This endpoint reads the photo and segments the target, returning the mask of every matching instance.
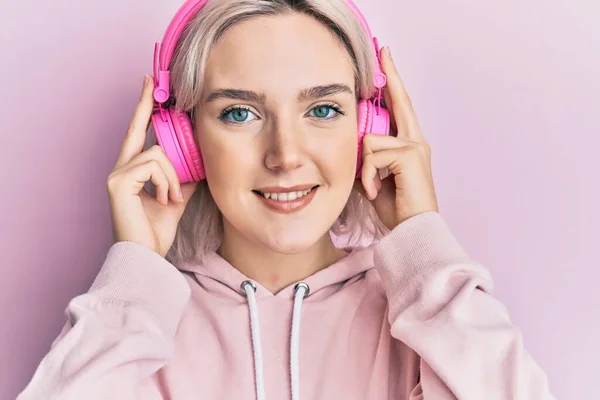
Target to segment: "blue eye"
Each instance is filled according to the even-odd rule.
[[[232,106],[223,110],[219,116],[219,119],[225,123],[241,125],[258,118],[248,107],[238,106]],[[331,120],[336,118],[341,115],[346,115],[337,105],[333,104],[322,104],[315,107],[309,111],[309,115],[319,120]],[[254,115],[255,118],[248,119],[249,115]]]
[[[323,104],[317,106],[310,110],[313,116],[318,119],[325,120],[333,119],[339,116],[344,114],[339,107],[334,104]]]
[[[247,122],[253,120],[251,119],[249,120],[247,119],[250,114],[255,115],[249,108],[245,107],[238,106],[234,106],[225,109],[221,113],[219,117],[220,120],[226,123],[237,124],[243,124]],[[257,117],[253,119],[258,119]]]

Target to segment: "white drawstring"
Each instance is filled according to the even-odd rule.
[[[250,315],[250,321],[254,360],[256,389],[257,400],[265,400],[265,393],[261,341],[259,321],[255,292],[257,287],[255,283],[251,281],[244,281],[241,286],[243,291],[247,296]],[[292,322],[290,348],[290,364],[291,384],[292,400],[300,400],[299,385],[299,362],[298,358],[299,350],[299,339],[301,316],[302,301],[309,294],[310,289],[307,284],[302,282],[297,284],[294,289],[295,294],[292,318]]]
[[[299,375],[299,339],[301,316],[302,301],[309,293],[309,286],[305,283],[299,283],[294,287],[295,294],[292,318],[290,353],[290,364],[291,384],[292,400],[300,400]]]
[[[265,400],[265,394],[263,368],[262,355],[259,320],[258,317],[258,312],[255,295],[256,285],[250,281],[244,281],[242,284],[242,288],[246,295],[248,302],[250,315],[251,335],[252,339],[255,373],[255,379],[257,400]]]

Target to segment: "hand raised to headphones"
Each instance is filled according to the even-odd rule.
[[[162,149],[158,144],[142,152],[153,108],[153,92],[154,86],[152,77],[145,77],[141,98],[137,106],[130,124],[114,169],[108,176],[107,184],[113,223],[113,237],[115,242],[130,241],[145,245],[164,257],[172,245],[178,224],[188,202],[196,187],[198,182],[180,184],[176,171]],[[144,184],[150,180],[156,186],[156,198],[144,190]]]
[[[362,154],[363,164],[361,176],[355,183],[355,187],[371,201],[381,221],[391,230],[410,217],[429,211],[439,212],[432,174],[431,161],[431,151],[421,132],[416,115],[401,78],[392,60],[389,47],[385,46],[382,52],[381,63],[383,72],[387,75],[387,82],[383,89],[385,105],[390,114],[391,132],[390,136],[382,135],[366,134],[363,140],[363,149]]]

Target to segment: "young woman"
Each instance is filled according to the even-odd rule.
[[[66,310],[68,321],[19,399],[378,399],[528,399],[552,399],[545,374],[525,350],[520,332],[510,321],[505,306],[492,296],[493,284],[488,270],[465,253],[439,213],[431,170],[430,151],[387,47],[377,59],[378,47],[353,3],[341,0],[195,0],[185,3],[163,41],[154,78],[145,80],[140,101],[126,135],[116,166],[107,180],[116,240],[89,292],[72,299]],[[160,144],[143,151],[147,129],[152,119]],[[148,181],[156,186],[155,196],[142,189]],[[387,111],[380,106],[378,86],[382,87]]]

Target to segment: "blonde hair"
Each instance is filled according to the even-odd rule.
[[[193,122],[193,111],[201,97],[203,77],[210,50],[226,31],[240,21],[259,16],[288,15],[294,13],[301,13],[311,16],[329,28],[346,48],[353,62],[357,98],[371,98],[374,93],[372,60],[375,56],[374,47],[358,20],[343,0],[210,0],[186,27],[177,45],[170,65],[172,96],[175,100],[174,105],[179,111],[188,112]],[[220,245],[222,233],[222,215],[211,195],[206,180],[202,180],[188,204],[178,226],[174,242],[166,257],[176,265],[183,263],[201,263],[208,252],[216,251]],[[353,189],[343,210],[329,231],[337,245],[345,247],[357,246],[370,240],[380,238],[387,230],[378,217],[370,202]]]

